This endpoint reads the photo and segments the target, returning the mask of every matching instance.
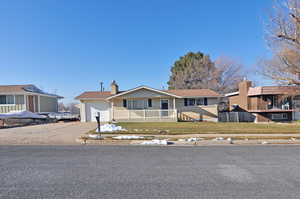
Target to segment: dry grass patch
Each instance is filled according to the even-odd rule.
[[[283,125],[274,123],[266,124],[244,123],[225,123],[203,122],[146,122],[144,123],[119,123],[117,124],[128,130],[124,132],[116,132],[119,134],[144,134],[167,135],[171,135],[194,134],[209,134],[213,133],[226,134],[296,134],[300,133],[300,128],[299,124],[292,123]]]

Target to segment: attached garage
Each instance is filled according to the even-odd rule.
[[[96,117],[100,112],[100,121],[103,122],[108,122],[110,119],[110,107],[109,102],[103,101],[99,101],[101,102],[87,102],[85,103],[86,115],[86,122],[96,122]]]

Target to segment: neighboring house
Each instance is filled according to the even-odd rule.
[[[100,113],[101,121],[165,121],[194,120],[198,120],[217,121],[218,115],[217,106],[221,97],[221,95],[209,89],[194,89],[172,90],[159,90],[144,86],[139,87],[125,91],[119,91],[118,86],[114,80],[111,86],[111,91],[98,92],[100,91],[85,92],[75,98],[81,102],[80,112],[81,114],[81,121],[84,122],[96,121],[95,117]]]
[[[296,120],[300,119],[299,109],[300,107],[300,86],[273,86],[251,87],[253,82],[249,81],[244,81],[239,84],[239,92],[229,93],[225,95],[228,99],[230,108],[230,111],[245,111],[251,113],[256,117],[255,121],[258,122],[283,121],[287,121]]]
[[[33,85],[0,85],[0,113],[6,113],[12,111],[25,111],[25,110],[33,112],[58,112],[58,99],[62,99],[63,97],[54,94],[50,94],[43,91]]]

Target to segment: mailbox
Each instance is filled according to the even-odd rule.
[[[98,129],[99,134],[101,132],[100,125],[100,112],[98,112],[96,118]]]

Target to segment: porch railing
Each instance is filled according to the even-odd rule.
[[[142,110],[114,110],[113,113],[113,119],[118,120],[164,120],[168,119],[173,120],[177,120],[177,110],[175,109],[162,110],[158,109],[159,110],[152,110],[144,109]]]
[[[17,104],[13,105],[0,105],[0,113],[7,113],[13,111],[22,111],[26,109],[25,104]]]

